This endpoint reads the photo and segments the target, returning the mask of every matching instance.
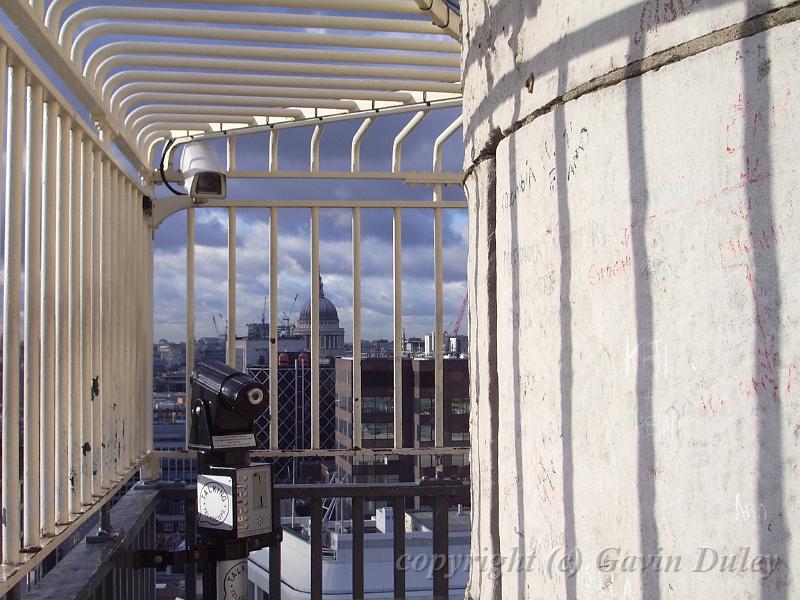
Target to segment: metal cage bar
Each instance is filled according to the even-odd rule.
[[[20,508],[19,437],[20,331],[19,320],[20,308],[23,212],[23,153],[12,150],[23,147],[25,127],[25,68],[15,64],[10,70],[6,152],[6,187],[4,277],[5,277],[3,319],[4,328],[3,343],[3,395],[2,416],[3,442],[2,465],[2,509],[7,518],[2,520],[2,554],[4,562],[17,563],[20,559],[20,523],[18,517]],[[4,75],[6,71],[4,59],[2,63]]]
[[[56,357],[57,353],[56,338],[56,261],[57,201],[58,105],[52,100],[47,101],[43,140],[45,145],[42,186],[43,192],[42,217],[42,240],[41,297],[40,310],[42,327],[41,332],[40,437],[40,460],[43,465],[53,465],[53,469],[40,468],[40,525],[43,536],[50,537],[56,533],[55,500],[55,472],[56,438],[55,433],[56,389]]]
[[[278,258],[278,210],[275,206],[269,209],[269,225],[270,229],[269,240],[270,245],[269,256],[270,284],[269,288],[270,308],[270,331],[269,360],[270,368],[269,391],[270,430],[270,449],[275,451],[279,449],[278,416],[278,330],[277,326],[278,314],[278,277],[279,273]],[[270,135],[270,148],[272,149],[273,138],[277,145],[277,131],[274,137]],[[273,152],[270,152],[270,163],[272,163]],[[274,157],[277,161],[277,152]]]
[[[236,345],[235,347],[236,336],[236,260],[237,212],[235,207],[228,208],[228,276],[227,299],[226,361],[229,367],[236,367]]]
[[[186,394],[185,417],[185,438],[188,444],[190,430],[191,408],[191,374],[194,368],[195,358],[195,242],[196,228],[195,221],[196,217],[194,207],[189,207],[186,213],[186,345],[186,373],[185,386]]]
[[[310,355],[311,367],[311,449],[320,449],[320,410],[319,363],[320,341],[319,337],[320,331],[319,313],[320,305],[320,276],[319,253],[319,207],[312,207],[310,211],[311,217],[310,225],[311,241],[311,324]]]
[[[40,306],[41,298],[41,235],[42,189],[43,109],[43,89],[36,81],[28,88],[25,153],[26,168],[25,183],[25,256],[24,279],[25,283],[23,369],[23,546],[27,548],[37,546],[40,538],[40,483],[39,476],[40,454],[41,318]]]

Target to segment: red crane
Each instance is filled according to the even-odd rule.
[[[458,336],[459,334],[463,318],[465,314],[468,303],[468,293],[466,293],[463,300],[457,316],[455,320],[452,324],[453,326],[452,330],[451,335]],[[447,334],[446,330],[444,333]]]

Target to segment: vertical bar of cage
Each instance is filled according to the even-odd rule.
[[[433,500],[433,563],[434,567],[433,578],[433,596],[435,600],[447,600],[449,596],[448,566],[449,542],[449,498],[445,496],[435,496]]]
[[[352,502],[352,585],[353,600],[364,600],[364,518],[363,509],[364,499],[360,497],[353,497]]]
[[[101,165],[102,172],[100,214],[100,269],[101,291],[100,301],[101,353],[99,411],[100,431],[99,464],[101,489],[110,488],[111,424],[111,405],[112,397],[111,384],[112,362],[111,356],[112,322],[111,272],[113,268],[111,253],[111,225],[112,221],[111,198],[112,193],[110,160],[106,158]]]
[[[364,120],[352,138],[351,147],[351,170],[353,173],[360,172],[360,155],[361,143],[367,131],[374,121],[374,118],[370,117]]]
[[[125,385],[123,392],[124,409],[125,421],[123,425],[126,442],[125,468],[134,463],[136,456],[137,421],[134,409],[135,384],[134,376],[133,317],[133,291],[129,284],[122,293],[123,321],[124,333],[123,338],[124,366],[123,381]],[[133,236],[134,219],[132,201],[132,186],[127,180],[123,180],[123,189],[122,200],[124,209],[122,227],[124,241],[125,257],[123,273],[128,282],[135,281],[135,258]]]
[[[40,460],[40,449],[41,317],[40,309],[41,297],[41,250],[43,103],[43,91],[39,82],[32,82],[28,89],[26,122],[25,227],[25,245],[24,278],[25,283],[23,369],[23,544],[26,549],[40,544],[40,471],[42,467]]]
[[[443,308],[443,252],[442,229],[442,208],[437,206],[434,210],[434,266],[435,300],[435,321],[434,344],[435,359],[434,368],[434,438],[436,447],[444,447],[444,411],[443,388],[443,349],[444,341]]]
[[[353,261],[353,363],[352,384],[353,448],[362,448],[362,413],[361,390],[361,263],[361,211],[360,207],[353,207],[352,212],[352,239]]]
[[[81,289],[80,274],[80,252],[81,148],[83,135],[79,127],[75,126],[72,130],[70,158],[70,181],[69,194],[70,228],[69,317],[69,334],[70,374],[69,393],[70,397],[69,410],[69,444],[68,448],[70,481],[69,512],[74,515],[81,513],[81,429],[82,371],[80,293]]]
[[[443,199],[443,188],[442,184],[436,184],[433,191],[434,213],[434,221],[435,309],[436,317],[434,337],[435,349],[434,404],[434,435],[435,447],[441,447],[445,445],[444,435],[443,362],[444,333],[443,314],[443,287],[442,232],[442,209],[439,204]],[[442,166],[442,155],[445,142],[462,126],[462,116],[460,113],[441,133],[434,142],[432,171],[436,173],[441,172]]]
[[[311,548],[311,600],[322,600],[323,595],[322,582],[322,566],[323,552],[322,529],[322,498],[311,498],[311,538],[310,542]]]
[[[119,379],[121,363],[120,352],[120,339],[121,335],[119,303],[120,268],[120,230],[119,226],[120,212],[120,175],[116,167],[112,166],[111,171],[110,228],[110,239],[111,277],[110,281],[111,299],[111,336],[110,345],[111,367],[110,375],[111,379],[111,396],[108,406],[111,410],[110,431],[110,438],[109,442],[111,450],[109,467],[112,474],[112,481],[117,481],[120,473],[121,441],[119,427],[120,380]]]
[[[153,336],[154,278],[154,259],[152,230],[149,220],[145,225],[146,285],[146,307],[145,316],[146,320],[145,331],[147,354],[145,363],[146,393],[147,400],[145,404],[146,426],[146,449],[149,453],[154,450],[153,437],[153,362],[152,358]],[[186,404],[189,405],[189,390],[186,390]]]
[[[120,252],[120,258],[119,262],[120,272],[118,295],[118,318],[120,330],[119,345],[119,353],[120,361],[117,376],[120,384],[118,398],[120,416],[119,423],[119,435],[121,440],[120,465],[120,473],[126,470],[129,464],[130,454],[129,391],[128,377],[130,370],[128,347],[128,319],[127,300],[129,296],[126,282],[130,281],[129,266],[128,211],[129,205],[127,195],[127,188],[124,176],[119,172],[119,194],[117,200],[119,207],[118,245]]]
[[[237,211],[235,207],[229,207],[228,212],[228,280],[227,313],[226,362],[231,368],[236,368],[236,349],[235,345],[236,337],[236,282],[237,276],[236,269],[237,257],[236,253],[237,221]]]
[[[312,135],[310,145],[310,172],[318,172],[320,169],[320,150],[321,138],[324,131],[324,124],[320,123],[320,124],[315,125]]]
[[[102,431],[101,420],[101,401],[97,384],[99,384],[102,357],[101,346],[101,303],[102,287],[100,262],[101,258],[102,198],[102,154],[99,148],[94,147],[92,157],[92,205],[91,218],[92,240],[92,264],[91,269],[92,285],[92,367],[90,375],[92,379],[92,492],[93,496],[98,497],[102,495],[102,485],[100,472]]]
[[[20,276],[22,255],[23,201],[23,154],[14,150],[22,147],[24,142],[25,98],[25,69],[19,65],[14,65],[10,71],[7,129],[5,195],[6,201],[3,305],[3,383],[2,428],[3,432],[2,473],[2,511],[5,516],[2,520],[2,556],[5,563],[18,563],[20,559],[19,445],[20,321]],[[3,72],[8,72],[3,59]]]
[[[269,549],[269,596],[270,600],[281,600],[281,562],[281,544],[283,534],[281,528],[280,506],[281,500],[272,495],[272,523],[273,539]]]
[[[229,136],[226,140],[227,168],[227,172],[232,172],[236,170],[236,164],[237,160],[236,153],[236,140],[235,136]]]
[[[81,425],[81,481],[80,492],[82,505],[91,505],[91,430],[92,424],[91,401],[92,322],[91,315],[91,217],[93,210],[91,190],[92,186],[91,173],[91,142],[84,138],[81,145],[81,171],[82,177],[81,196],[80,243],[80,285],[81,357],[82,367],[80,385]]]
[[[393,533],[393,572],[394,598],[406,598],[406,571],[408,559],[406,555],[405,524],[405,515],[406,497],[400,496],[392,499]]]
[[[40,311],[42,326],[40,402],[40,459],[44,468],[40,468],[40,523],[43,536],[55,535],[55,468],[47,468],[48,465],[55,465],[55,419],[56,387],[56,288],[55,284],[56,260],[57,198],[58,106],[52,99],[48,99],[44,134],[45,146],[42,185],[42,241],[41,296]]]
[[[128,413],[131,419],[129,451],[129,463],[133,466],[139,459],[139,432],[140,420],[136,410],[137,402],[141,392],[140,381],[137,376],[138,345],[136,341],[136,321],[137,307],[135,290],[127,289],[125,295],[126,302],[127,344],[127,352],[131,369],[126,378],[129,383],[127,395],[129,404]],[[129,253],[128,266],[131,281],[140,282],[136,234],[138,217],[136,210],[133,186],[129,181],[126,185],[126,198],[128,207],[125,227],[127,233]]]
[[[185,416],[185,438],[188,445],[191,415],[191,387],[190,378],[194,367],[195,355],[195,239],[195,209],[191,206],[187,209],[186,234],[186,366],[186,393]]]
[[[276,172],[278,169],[278,151],[279,131],[274,129],[270,129],[269,142],[268,167],[269,172]]]
[[[56,314],[55,325],[56,347],[56,371],[55,388],[58,392],[55,399],[55,483],[56,523],[65,524],[70,521],[69,508],[69,458],[68,454],[69,438],[69,405],[70,401],[69,384],[69,267],[69,231],[70,225],[69,202],[69,167],[71,144],[71,118],[67,115],[61,115],[57,137],[58,153],[57,178],[56,261]]]
[[[402,369],[402,256],[401,252],[402,244],[402,209],[394,206],[393,213],[393,327],[394,331],[393,344],[394,422],[394,448],[403,448],[402,423],[403,392]]]
[[[311,207],[311,337],[310,341],[311,367],[311,449],[319,449],[319,429],[320,425],[319,418],[320,409],[319,402],[319,354],[320,348],[319,329],[320,276],[319,253],[319,207]]]
[[[279,272],[278,259],[278,207],[270,207],[270,285],[269,289],[270,299],[270,343],[269,362],[270,366],[269,377],[270,441],[270,450],[278,450],[279,446],[278,421],[278,330],[277,326],[278,314],[278,276]],[[277,140],[277,132],[271,130],[270,135],[271,143],[273,134]]]

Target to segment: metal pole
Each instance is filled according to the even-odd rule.
[[[434,269],[435,291],[435,319],[434,342],[435,361],[434,370],[434,425],[435,433],[434,438],[436,447],[444,447],[444,411],[443,388],[443,352],[444,336],[443,313],[443,266],[442,217],[442,210],[439,206],[434,211]]]
[[[189,439],[191,414],[191,388],[190,379],[195,360],[195,236],[195,209],[191,206],[187,211],[186,250],[186,375],[185,392],[186,396],[185,413],[185,438],[187,444]]]
[[[270,449],[275,450],[279,449],[278,418],[278,330],[277,326],[278,316],[278,276],[279,272],[278,257],[278,210],[275,206],[270,211],[270,320],[269,384],[270,436]],[[277,140],[277,132],[275,132],[275,140]]]
[[[236,330],[236,260],[237,212],[235,207],[230,207],[228,211],[228,288],[227,311],[227,340],[226,362],[232,368],[236,368],[236,350],[235,346]]]
[[[25,68],[15,64],[11,70],[8,128],[8,142],[6,146],[6,212],[5,225],[3,341],[3,392],[2,419],[3,438],[2,467],[2,511],[5,516],[2,520],[2,549],[3,561],[7,563],[18,563],[20,559],[20,524],[19,424],[20,412],[19,400],[20,336],[20,276],[22,253],[23,205],[23,154],[15,149],[23,148],[25,125]],[[5,65],[5,56],[2,57],[1,65]]]
[[[353,277],[353,355],[352,396],[353,434],[353,447],[361,449],[362,443],[361,362],[361,209],[355,206],[352,210]]]
[[[119,305],[120,265],[120,229],[119,225],[120,213],[120,173],[114,166],[111,171],[111,195],[109,203],[110,211],[110,256],[111,260],[110,283],[110,329],[111,337],[109,346],[111,359],[110,380],[110,396],[107,408],[111,409],[111,426],[109,431],[111,452],[109,464],[112,482],[117,481],[121,469],[119,464],[121,455],[122,443],[120,436],[119,419],[120,385],[119,381],[121,362],[120,354],[121,324]]]
[[[270,130],[269,141],[269,148],[268,169],[270,172],[274,172],[278,170],[278,148],[279,130]]]
[[[319,448],[319,366],[319,309],[320,287],[319,244],[319,211],[318,207],[311,207],[311,214],[311,341],[310,349],[311,359],[311,449]]]
[[[70,355],[69,338],[69,281],[70,263],[69,240],[70,222],[69,195],[71,118],[67,115],[62,115],[58,132],[57,207],[56,252],[56,319],[55,324],[56,346],[56,375],[55,388],[58,392],[56,396],[55,417],[55,476],[56,524],[65,524],[70,522],[69,506],[69,418],[70,391],[69,384]]]
[[[49,100],[47,106],[44,138],[46,147],[43,171],[42,250],[41,287],[42,293],[40,308],[42,324],[40,403],[40,459],[45,467],[40,469],[40,524],[43,536],[51,536],[55,533],[55,468],[49,470],[46,465],[55,465],[55,459],[56,361],[56,289],[55,285],[56,263],[57,199],[58,106],[53,100]]]
[[[401,258],[402,242],[402,209],[395,207],[393,211],[393,279],[394,313],[393,317],[394,325],[393,353],[394,373],[394,448],[403,448],[402,424],[403,408],[402,353],[402,262]]]
[[[112,240],[111,235],[112,212],[111,205],[111,171],[110,160],[102,160],[102,196],[100,210],[101,226],[100,230],[101,242],[100,276],[101,280],[100,315],[102,353],[101,360],[99,405],[100,403],[100,482],[103,489],[110,488],[110,458],[112,453],[111,446],[111,403],[113,398],[111,377],[112,369],[112,323],[111,272],[113,268],[111,253]]]
[[[101,370],[101,299],[102,289],[100,260],[101,256],[102,200],[101,193],[102,175],[101,151],[94,147],[93,160],[92,208],[91,214],[92,242],[92,365],[91,373],[92,383],[91,407],[92,411],[92,495],[98,497],[102,494],[100,473],[102,429],[101,422],[101,400],[99,394],[99,381]]]
[[[70,217],[69,257],[69,334],[70,372],[69,394],[70,398],[68,415],[69,443],[68,449],[69,461],[69,512],[78,515],[81,511],[81,405],[83,386],[83,379],[81,347],[80,280],[80,229],[81,215],[80,211],[81,189],[81,148],[83,132],[76,126],[72,131],[70,161],[69,213]]]
[[[146,448],[148,452],[153,451],[153,406],[152,402],[153,392],[153,362],[152,357],[153,335],[153,297],[154,283],[153,244],[152,233],[148,222],[145,229],[146,285],[146,307],[145,315],[147,320],[145,327],[147,346],[146,367],[145,371],[146,381],[146,406],[145,410],[146,420]],[[187,405],[188,403],[188,391],[187,393]],[[193,340],[191,344],[193,349]]]
[[[41,85],[35,82],[28,88],[27,111],[25,199],[26,208],[25,235],[25,277],[23,404],[23,512],[24,516],[23,535],[23,546],[27,548],[38,546],[40,539],[40,492],[39,488],[40,452],[40,436],[41,318],[41,223],[43,116],[43,91]]]
[[[91,284],[91,245],[92,235],[91,224],[93,209],[92,197],[91,146],[88,140],[84,139],[81,145],[81,170],[82,178],[80,212],[80,286],[81,356],[81,377],[79,387],[80,392],[79,396],[81,419],[80,435],[81,447],[81,475],[80,496],[82,505],[91,505],[92,467],[91,463],[93,446],[91,446],[92,410],[91,382],[92,378],[92,339]]]

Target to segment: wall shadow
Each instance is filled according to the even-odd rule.
[[[656,471],[655,438],[647,433],[646,424],[652,423],[653,411],[653,298],[649,277],[641,276],[648,269],[648,254],[645,227],[632,228],[630,244],[634,289],[636,344],[636,380],[635,385],[637,420],[637,481],[639,513],[640,557],[659,556],[659,533],[655,512],[656,490]],[[637,75],[626,80],[626,117],[629,173],[630,223],[645,223],[648,212],[649,196],[643,128],[642,78]],[[645,600],[657,600],[661,597],[659,570],[649,568],[642,570],[642,593]],[[643,44],[636,45],[631,37],[630,51],[632,62],[641,58]]]
[[[761,579],[761,599],[766,600],[788,600],[788,533],[784,516],[783,489],[783,465],[780,372],[781,335],[780,324],[781,300],[778,283],[780,278],[775,240],[777,225],[775,221],[771,179],[773,167],[771,152],[770,121],[773,117],[770,83],[770,60],[766,46],[745,40],[741,63],[743,88],[742,97],[745,137],[741,166],[746,200],[745,213],[748,218],[752,263],[746,267],[746,275],[752,295],[753,317],[753,352],[754,366],[752,380],[756,401],[757,460],[756,505],[765,507],[766,520],[759,519],[758,536],[758,554],[777,556],[780,562],[777,571],[769,577]],[[756,16],[752,0],[749,17]],[[763,243],[771,238],[774,243]]]
[[[565,107],[562,103],[554,111],[555,159],[560,259],[560,301],[559,314],[561,346],[559,360],[562,462],[562,501],[564,524],[563,538],[565,557],[573,556],[576,549],[576,535],[574,493],[574,462],[572,432],[573,388],[574,379],[573,366],[572,309],[571,296],[572,274],[571,231],[567,168],[568,164]],[[569,562],[565,574],[565,590],[567,600],[577,600],[576,564]],[[559,70],[559,93],[562,93],[567,80],[567,62]]]

